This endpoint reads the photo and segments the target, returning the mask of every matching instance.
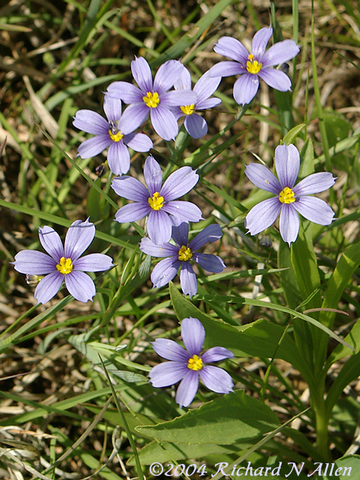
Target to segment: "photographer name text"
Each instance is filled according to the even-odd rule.
[[[230,465],[225,462],[215,464],[215,473],[210,474],[210,478],[214,477],[217,475],[237,477],[247,477],[251,476],[258,477],[276,477],[282,474],[285,478],[297,476],[304,472],[305,463],[297,464],[294,462],[279,462],[276,466],[260,467],[253,467],[250,461],[246,466]],[[170,463],[163,464],[159,462],[153,462],[149,468],[150,474],[156,477],[162,475],[169,477],[179,477],[184,474],[188,477],[196,474],[201,477],[208,475],[206,464],[197,465],[195,464],[186,465],[182,464],[175,465]],[[335,463],[328,463],[314,462],[312,471],[306,474],[307,477],[314,477],[316,474],[322,476],[334,477],[347,476],[351,477],[352,467],[337,467]]]

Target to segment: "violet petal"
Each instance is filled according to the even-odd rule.
[[[107,132],[109,128],[108,123],[101,115],[96,112],[87,109],[83,109],[77,111],[73,121],[73,125],[80,130],[90,134],[97,135],[103,134]]]
[[[58,292],[60,288],[63,281],[63,275],[56,270],[43,278],[39,283],[36,288],[34,294],[35,299],[40,303],[45,304],[55,296]]]
[[[254,206],[246,216],[245,225],[249,231],[251,235],[255,235],[263,231],[272,225],[276,220],[280,212],[281,208],[281,203],[277,197],[273,197],[266,200],[262,201],[258,204]]]
[[[291,145],[280,145],[276,147],[275,152],[275,167],[278,178],[282,189],[288,187],[292,189],[295,183],[299,173],[300,165],[300,155],[298,149],[294,145],[290,144]]]
[[[179,198],[187,193],[195,186],[199,179],[199,175],[190,167],[186,166],[178,169],[171,174],[165,181],[163,186],[160,191],[160,195],[164,197],[167,202]]]
[[[39,239],[42,246],[45,250],[55,261],[57,263],[59,262],[60,258],[64,256],[64,249],[63,244],[59,235],[54,229],[48,226],[39,227]]]
[[[151,209],[149,205],[144,203],[138,203],[134,203],[128,204],[122,207],[116,212],[115,216],[115,220],[120,223],[126,223],[133,222],[139,220],[143,218],[150,213]]]
[[[150,116],[152,125],[156,133],[162,138],[167,141],[174,140],[178,133],[178,124],[175,117],[171,111],[167,108],[159,104],[156,108],[152,108],[150,112]]]
[[[232,37],[226,36],[220,38],[214,47],[214,51],[219,54],[231,58],[236,61],[244,65],[246,65],[249,53],[242,43],[238,40]]]
[[[15,255],[15,262],[12,262],[15,270],[23,274],[36,275],[45,275],[50,273],[56,271],[56,266],[57,262],[50,256],[42,252],[37,251],[33,250],[22,250]]]
[[[300,225],[300,221],[299,216],[296,210],[292,204],[283,204],[281,210],[280,214],[279,227],[281,236],[284,241],[289,245],[297,239],[298,234]]]
[[[289,77],[283,72],[279,70],[271,68],[262,68],[258,74],[260,78],[261,78],[271,87],[277,90],[282,91],[291,91],[291,81]]]
[[[193,258],[195,262],[199,264],[202,268],[209,272],[216,273],[221,273],[226,266],[223,261],[220,257],[212,254],[209,254],[195,253]]]
[[[83,159],[92,158],[104,151],[112,142],[110,138],[108,133],[106,134],[98,135],[94,137],[88,139],[84,141],[79,145],[78,150],[78,155]]]
[[[64,254],[65,258],[71,258],[72,262],[76,261],[80,256],[89,246],[93,240],[95,233],[95,226],[88,219],[84,222],[78,220],[72,223],[68,230],[65,238],[64,247]]]
[[[228,358],[233,358],[234,354],[229,350],[223,347],[213,347],[209,349],[202,355],[202,359],[204,363],[207,363],[216,362],[224,360]]]
[[[189,226],[189,222],[183,222],[176,226],[173,226],[172,231],[172,238],[179,247],[183,246],[188,244]]]
[[[168,90],[173,87],[175,82],[182,72],[184,67],[180,61],[176,60],[169,60],[160,66],[154,78],[154,90],[160,94]]]
[[[180,261],[176,260],[172,257],[166,258],[160,261],[154,268],[151,274],[151,280],[154,286],[155,287],[159,288],[163,286],[168,284],[176,275],[180,266]]]
[[[266,49],[268,43],[272,35],[273,31],[274,30],[270,27],[266,28],[263,28],[256,32],[253,38],[252,43],[251,52],[254,56],[256,60],[261,61]]]
[[[221,103],[221,99],[214,97],[210,97],[212,98],[205,99],[201,101],[196,104],[196,109],[199,110],[203,110],[212,108],[217,106]]]
[[[205,336],[205,329],[202,323],[196,318],[192,317],[187,317],[189,318],[184,318],[181,322],[181,335],[186,349],[189,353],[191,358],[195,355],[199,356],[204,344]]]
[[[180,408],[189,406],[193,400],[195,396],[198,389],[199,381],[199,376],[198,372],[188,369],[187,373],[180,383],[177,391],[175,400],[179,404]]]
[[[73,271],[69,274],[65,275],[65,284],[67,289],[72,296],[77,300],[81,302],[85,303],[89,300],[92,300],[96,293],[96,291],[94,283],[90,276],[85,273],[81,271]]]
[[[224,370],[218,367],[206,365],[203,369],[199,371],[200,377],[207,388],[214,392],[219,393],[226,394],[232,391],[234,385],[231,376]]]
[[[94,254],[89,254],[77,259],[74,263],[73,261],[74,270],[79,270],[85,272],[97,272],[104,271],[110,269],[113,265],[112,258],[107,255],[99,253],[92,253]]]
[[[153,91],[153,83],[151,70],[149,65],[145,58],[141,57],[136,57],[131,63],[131,68],[132,74],[136,82],[144,94]]]
[[[210,76],[208,72],[204,73],[196,83],[193,90],[197,95],[196,108],[199,108],[198,105],[203,102],[211,96],[217,89],[221,81],[221,76],[217,77]],[[221,99],[216,99],[219,100]]]
[[[145,186],[138,180],[132,177],[128,176],[122,176],[113,178],[111,186],[117,195],[132,201],[142,202],[148,204],[149,193]]]
[[[265,53],[262,59],[263,67],[264,68],[281,64],[287,62],[293,58],[299,53],[300,49],[293,40],[288,39],[277,43],[271,46]]]
[[[191,299],[197,292],[197,278],[195,273],[190,263],[184,261],[181,263],[180,280],[181,288],[184,294],[185,295],[189,295]]]
[[[114,98],[118,98],[122,100],[125,104],[138,103],[143,103],[142,98],[144,94],[139,88],[128,82],[122,81],[115,81],[108,86],[106,94]]]
[[[159,364],[152,368],[149,375],[150,381],[155,388],[161,388],[169,386],[174,384],[180,381],[187,373],[189,369],[183,363],[171,361]]]
[[[205,119],[199,115],[195,113],[185,116],[184,124],[185,128],[190,136],[195,139],[199,139],[206,135],[208,131],[208,127],[207,123]]]
[[[196,93],[190,90],[172,90],[162,94],[160,104],[168,108],[173,108],[173,107],[189,105],[196,104],[197,100],[197,96]]]
[[[315,173],[308,176],[299,182],[293,189],[296,197],[318,193],[319,193],[330,188],[334,185],[336,178],[329,172],[318,172],[320,173]]]
[[[213,77],[218,78],[219,76],[224,77],[232,76],[242,74],[246,72],[246,69],[240,63],[232,61],[223,61],[216,64],[210,68],[208,72],[209,76]]]
[[[299,213],[308,220],[321,225],[327,225],[331,224],[334,219],[335,212],[332,209],[325,201],[316,197],[302,196],[299,200],[293,203],[292,205],[297,211]]]
[[[129,171],[130,167],[130,154],[127,147],[124,144],[122,140],[118,142],[112,142],[109,148],[107,156],[108,164],[111,171],[116,175],[121,175],[125,174]]]
[[[151,154],[145,159],[144,170],[144,178],[149,191],[151,198],[155,192],[160,192],[162,184],[162,172],[161,168],[159,164]]]
[[[122,110],[122,106],[121,101],[120,99],[116,99],[107,95],[105,95],[104,100],[104,104],[103,108],[108,120],[113,122],[117,122],[121,118]]]
[[[146,135],[142,133],[135,133],[137,134],[133,134],[124,136],[124,143],[133,150],[137,152],[147,152],[151,149],[153,148],[153,143],[151,139]]]
[[[198,233],[194,239],[189,243],[189,246],[192,251],[196,251],[206,244],[214,242],[220,239],[223,235],[221,227],[217,224],[211,224],[203,229],[200,233]]]
[[[272,193],[278,195],[282,189],[282,188],[278,180],[272,172],[265,165],[253,163],[245,166],[245,174],[253,184],[257,187],[261,189]]]
[[[238,78],[235,83],[233,89],[233,95],[236,102],[241,105],[249,104],[255,96],[258,90],[259,86],[259,80],[258,75],[247,73]]]
[[[164,359],[179,362],[184,362],[186,365],[189,358],[189,354],[182,347],[172,340],[164,338],[159,338],[151,343],[156,353]]]
[[[160,245],[156,245],[149,237],[143,237],[140,243],[140,250],[144,253],[153,257],[163,258],[166,257],[173,257],[177,258],[178,247],[169,243],[167,243]]]
[[[188,222],[198,222],[203,219],[201,210],[194,204],[190,202],[186,201],[182,201],[175,200],[171,201],[164,205],[163,210],[168,213],[176,217],[178,221],[177,223]]]
[[[155,244],[160,245],[168,242],[171,238],[172,228],[173,224],[170,219],[168,215],[165,211],[161,210],[156,211],[151,209],[147,221],[147,230],[148,234],[151,239]]]
[[[177,91],[179,89],[182,90],[191,90],[192,84],[191,80],[191,76],[189,70],[184,66],[181,73],[177,78],[174,83],[174,87]]]
[[[129,133],[135,131],[139,126],[143,124],[148,116],[149,112],[149,109],[142,100],[141,104],[131,104],[125,109],[121,118],[121,125],[126,125],[125,133]]]

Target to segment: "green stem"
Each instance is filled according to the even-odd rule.
[[[316,424],[316,438],[317,450],[321,459],[327,462],[331,462],[332,459],[329,447],[329,435],[328,428],[329,418],[326,412],[324,396],[325,388],[324,382],[318,383],[320,382],[315,383],[317,384],[309,385],[310,393],[315,414]]]
[[[320,87],[319,89],[317,70],[317,61],[315,53],[314,15],[314,6],[312,1],[311,39],[311,45],[312,67],[312,72],[314,87],[315,100],[317,111],[319,123],[319,128],[323,147],[325,162],[326,170],[331,172],[331,160],[328,141],[322,107],[321,102]],[[329,195],[333,195],[332,190],[331,190]]]

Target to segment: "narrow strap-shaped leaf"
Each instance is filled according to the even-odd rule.
[[[166,61],[170,59],[177,59],[182,56],[182,55],[187,48],[194,44],[197,39],[201,36],[208,27],[212,25],[218,16],[222,13],[225,8],[233,2],[233,0],[221,0],[214,5],[214,6],[207,14],[196,23],[192,29],[188,32],[177,42],[168,49],[153,62],[151,63],[152,67],[158,67]]]

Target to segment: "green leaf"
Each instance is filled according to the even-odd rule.
[[[333,156],[344,151],[348,150],[354,146],[358,141],[359,143],[360,135],[359,130],[357,129],[352,136],[342,140],[329,149],[329,153],[332,157]],[[321,155],[317,158],[317,163],[322,163],[325,159],[325,154]]]
[[[202,323],[206,331],[205,347],[222,346],[232,351],[238,357],[249,356],[272,358],[281,358],[289,362],[296,368],[303,372],[307,370],[306,363],[303,362],[302,356],[289,334],[284,334],[285,328],[261,319],[244,326],[233,326],[203,313],[198,309],[178,291],[174,285],[170,282],[170,294],[172,303],[175,311],[180,321],[183,319],[191,316],[199,319]],[[239,302],[258,305],[256,300],[252,301],[239,298]],[[269,305],[265,302],[260,302],[260,305]]]
[[[302,299],[298,283],[291,261],[291,251],[288,246],[285,242],[281,241],[279,244],[278,257],[278,268],[283,269],[280,273],[281,285],[284,291],[287,303],[291,308],[295,309],[302,303]]]
[[[359,242],[347,247],[340,258],[334,271],[329,279],[322,304],[323,309],[320,313],[319,320],[323,325],[331,329],[333,326],[336,312],[327,309],[338,309],[340,300],[346,287],[350,281],[355,271],[360,263],[360,244]],[[317,345],[317,350],[319,357],[321,354],[324,363],[327,351],[327,342],[324,337]],[[335,357],[338,355],[344,356],[343,354],[350,350],[347,349],[339,349],[335,351],[326,364],[328,368]],[[356,336],[353,338],[349,337],[351,348],[356,341]],[[354,335],[357,335],[357,329],[354,330]]]
[[[305,143],[300,153],[301,162],[300,166],[299,177],[301,179],[306,177],[314,172],[314,152],[313,143],[310,137],[305,142]]]
[[[302,226],[300,226],[299,234],[297,239],[291,246],[291,261],[297,280],[303,301],[313,294],[320,286],[320,277],[315,254],[311,239],[311,235],[308,234],[311,227],[309,224],[306,233]],[[321,306],[321,299],[320,292],[311,297],[311,299],[307,304],[307,308],[316,308]]]
[[[360,455],[348,455],[340,458],[336,460],[334,464],[330,463],[325,473],[325,468],[327,464],[322,464],[322,474],[325,475],[322,480],[332,480],[336,478],[340,480],[348,480],[355,479],[357,475],[360,470]],[[334,467],[331,466],[334,465]]]
[[[143,375],[142,375],[132,372],[111,368],[107,368],[108,373],[121,379],[128,383],[136,383],[141,382],[145,383],[148,382],[148,378]]]
[[[342,367],[340,371],[337,375],[328,392],[325,402],[326,410],[326,414],[329,417],[334,406],[338,400],[344,389],[348,385],[354,380],[358,378],[360,374],[360,353],[358,353],[350,357]]]
[[[297,240],[291,246],[291,261],[302,298],[305,303],[307,308],[318,308],[321,306],[320,279],[316,258],[311,237],[311,224],[307,223],[307,229],[306,233],[301,223]],[[320,369],[326,358],[317,359],[317,351],[315,347],[320,341],[324,342],[328,342],[328,336],[325,336],[319,329],[299,320],[294,320],[294,328],[295,340],[302,351],[306,361],[314,369],[316,364]],[[318,313],[313,313],[314,317],[318,316]]]
[[[188,411],[185,415],[178,417],[171,421],[152,426],[137,427],[135,431],[161,441],[173,442],[183,444],[211,444],[215,440],[218,445],[231,445],[239,441],[255,438],[279,426],[279,420],[271,408],[254,398],[247,396],[242,390],[222,396],[210,402],[195,410]]]
[[[331,353],[328,359],[325,368],[326,372],[333,363],[348,355],[355,354],[352,350],[345,346],[340,343]],[[355,324],[349,333],[344,340],[350,345],[354,348],[357,354],[360,350],[360,318]]]
[[[90,189],[87,195],[87,203],[86,205],[87,209],[87,213],[93,223],[96,223],[109,217],[110,211],[110,207],[109,203],[105,201],[104,195],[100,195],[99,191],[94,188],[90,188]],[[100,183],[100,180],[96,180],[96,184]]]
[[[4,338],[1,338],[0,345],[0,352],[7,349],[10,345],[14,345],[22,341],[25,334],[31,330],[36,328],[42,323],[56,315],[56,313],[63,310],[67,304],[68,304],[72,301],[72,297],[69,295],[61,300],[56,304],[50,307],[33,318],[29,321],[23,324],[18,330]],[[31,312],[36,310],[36,305],[19,320],[26,318],[27,314]],[[5,331],[8,332],[10,327]],[[1,337],[6,335],[2,334]]]
[[[0,206],[14,210],[31,216],[36,217],[53,224],[60,225],[66,227],[70,227],[72,221],[49,213],[38,210],[25,206],[3,200],[0,199]],[[95,233],[95,237],[108,242],[114,245],[116,245],[133,250],[138,246],[131,244],[111,235],[101,232],[97,230]]]
[[[323,112],[323,116],[325,124],[325,127],[329,143],[329,147],[335,146],[338,142],[347,138],[352,129],[351,123],[341,114],[335,111],[328,110]]]
[[[83,462],[89,467],[94,470],[98,471],[97,476],[98,478],[98,476],[102,477],[107,480],[123,480],[116,473],[112,472],[112,470],[108,467],[103,468],[105,469],[100,470],[101,465],[99,465],[99,459],[97,459],[88,453],[82,452],[80,452],[80,457]]]
[[[203,34],[206,29],[212,25],[218,16],[220,16],[224,9],[231,4],[233,0],[221,0],[215,4],[214,7],[202,18],[178,41],[168,49],[154,61],[151,63],[152,67],[158,67],[166,61],[170,59],[177,59],[182,56],[186,49],[194,44],[199,37]]]
[[[130,429],[134,432],[135,427],[141,425],[157,424],[161,420],[156,417],[152,417],[138,413],[134,414],[129,412],[124,411],[123,414],[128,424]],[[116,409],[112,408],[107,408],[106,412],[102,416],[102,418],[108,421],[111,425],[116,426],[124,426],[122,417]],[[101,410],[101,407],[94,405],[84,404],[84,407],[95,414],[99,414]]]
[[[155,458],[157,462],[164,463],[170,461],[176,461],[184,459],[190,459],[203,458],[210,454],[219,454],[234,453],[234,447],[230,446],[223,446],[215,444],[203,444],[195,445],[193,444],[189,445],[166,442],[162,442],[152,441],[139,451],[139,459],[143,465],[149,465],[153,463]],[[132,457],[128,460],[127,465],[134,465],[134,457]]]
[[[332,274],[328,282],[322,305],[323,308],[338,308],[341,297],[346,287],[360,263],[360,241],[347,247],[340,258],[335,269]],[[320,321],[331,329],[332,327],[336,313],[329,311],[322,311],[320,315]]]
[[[278,107],[279,118],[281,125],[283,135],[285,135],[289,130],[294,128],[294,120],[292,112],[292,92],[282,92],[274,89],[273,91],[277,107]]]
[[[282,143],[287,145],[292,144],[295,139],[299,134],[301,131],[305,126],[305,124],[300,124],[294,127],[289,131],[287,133],[284,137],[282,141]]]
[[[48,414],[57,414],[61,416],[66,416],[79,419],[84,421],[84,417],[72,412],[68,412],[68,410],[79,405],[79,404],[88,402],[100,397],[111,395],[112,391],[110,387],[106,387],[97,390],[93,390],[80,395],[76,395],[65,400],[54,403],[50,405],[43,405],[37,402],[32,401],[23,397],[6,392],[0,390],[0,396],[10,399],[21,404],[27,404],[34,408],[30,411],[9,417],[7,419],[0,421],[0,426],[5,426],[24,423],[39,418],[43,417]],[[126,384],[121,384],[114,387],[116,391],[124,391],[128,388]]]

